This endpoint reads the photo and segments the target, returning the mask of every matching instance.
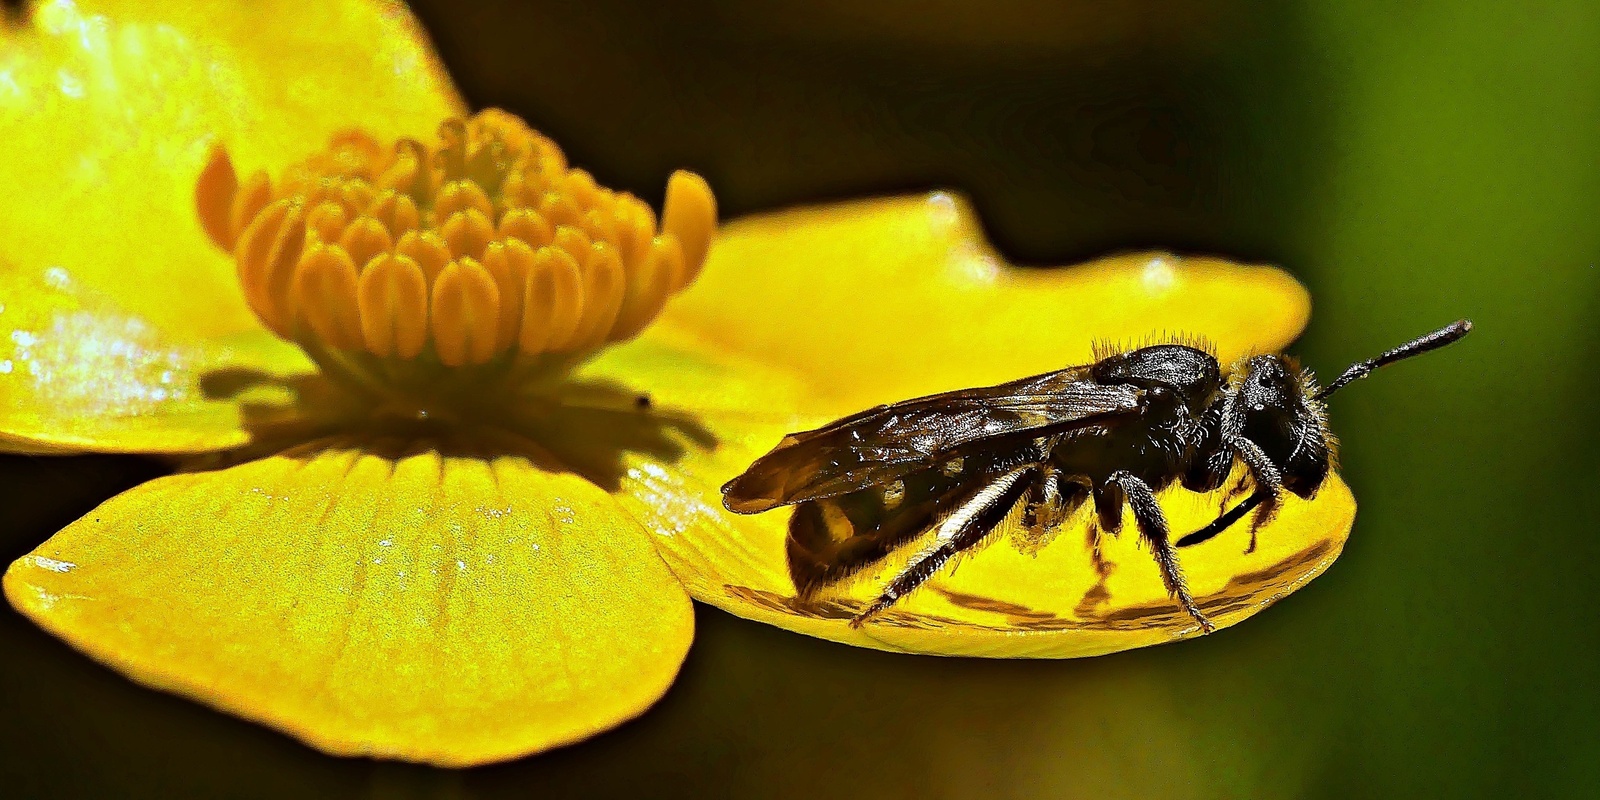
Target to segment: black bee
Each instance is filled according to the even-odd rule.
[[[1095,362],[994,386],[934,395],[870,409],[815,430],[791,434],[721,489],[728,510],[749,514],[795,504],[787,544],[790,574],[803,597],[845,578],[932,528],[934,537],[852,622],[856,626],[924,583],[954,556],[978,544],[1023,502],[1022,525],[1039,533],[1061,525],[1077,507],[1092,497],[1100,529],[1118,533],[1124,504],[1130,506],[1140,534],[1156,560],[1167,591],[1208,632],[1214,629],[1190,596],[1166,519],[1154,493],[1176,483],[1201,494],[1219,489],[1238,461],[1246,467],[1255,491],[1210,524],[1176,541],[1178,547],[1205,541],[1256,509],[1252,532],[1271,519],[1282,492],[1313,498],[1334,464],[1336,440],[1328,429],[1324,402],[1328,396],[1379,367],[1450,344],[1471,331],[1464,319],[1350,367],[1325,389],[1286,354],[1253,355],[1224,374],[1215,355],[1190,344],[1159,344],[1099,357]]]

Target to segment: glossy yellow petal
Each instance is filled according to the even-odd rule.
[[[609,351],[579,371],[580,378],[621,383],[649,395],[650,405],[631,418],[619,412],[587,424],[559,423],[592,451],[591,464],[621,452],[617,473],[624,503],[657,534],[657,545],[695,598],[739,615],[822,638],[869,647],[924,653],[1018,657],[1071,657],[1092,655],[1171,641],[1198,633],[1192,619],[1167,597],[1153,561],[1127,521],[1121,538],[1103,536],[1098,563],[1088,549],[1086,509],[1048,542],[1030,542],[1014,531],[1003,534],[861,629],[851,627],[848,620],[873,598],[914,547],[816,600],[799,600],[789,576],[784,548],[789,509],[748,516],[729,514],[721,505],[720,486],[773,446],[783,434],[829,421],[815,411],[818,398],[808,384],[735,355],[720,355],[693,334],[655,327],[635,342]],[[1355,502],[1336,475],[1312,503],[1290,498],[1275,521],[1261,530],[1257,548],[1248,554],[1249,525],[1239,525],[1208,542],[1179,552],[1194,596],[1219,628],[1231,625],[1259,611],[1318,575],[1338,556],[1353,521]],[[1175,531],[1187,533],[1212,520],[1225,500],[1221,493],[1203,496],[1176,489],[1160,497]]]
[[[257,327],[215,338],[195,338],[180,325],[174,333],[79,284],[68,271],[56,268],[23,269],[0,262],[0,451],[196,453],[235,447],[250,441],[254,433],[282,432],[300,419],[299,394],[311,388],[305,377],[314,369],[301,350]]]
[[[982,239],[981,228],[965,201],[946,192],[792,210],[742,219],[724,226],[696,283],[670,304],[664,318],[720,347],[794,370],[810,379],[840,413],[924,394],[994,383],[1088,361],[1094,341],[1136,342],[1171,333],[1204,334],[1226,355],[1281,348],[1299,335],[1309,315],[1309,299],[1304,288],[1283,271],[1210,259],[1146,253],[1114,257],[1067,269],[1021,269],[1006,265]]]
[[[276,170],[323,146],[331,133],[356,123],[378,136],[431,134],[441,119],[464,109],[418,26],[399,3],[365,0],[229,3],[54,0],[42,3],[19,26],[0,16],[0,140],[5,143],[5,179],[0,191],[0,258],[27,270],[62,269],[77,282],[114,297],[126,312],[164,330],[209,336],[256,326],[237,285],[231,259],[209,240],[195,211],[195,189],[212,142],[224,143],[246,177],[259,169]]]
[[[692,605],[636,523],[605,493],[572,474],[549,472],[495,442],[497,456],[466,449],[451,454],[329,441],[222,471],[163,477],[112,499],[13,564],[3,586],[11,603],[41,626],[134,679],[282,729],[329,753],[396,758],[459,766],[511,758],[581,739],[641,713],[669,687],[692,639]]]

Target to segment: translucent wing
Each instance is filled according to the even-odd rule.
[[[738,513],[756,513],[776,507],[843,495],[891,482],[949,459],[959,457],[979,446],[990,447],[1012,437],[1022,443],[1031,438],[1089,426],[1139,409],[1138,393],[1132,387],[1100,385],[1090,380],[1085,367],[1075,367],[994,386],[939,394],[870,409],[815,430],[787,435],[774,450],[754,462],[746,471],[723,487],[725,506]]]

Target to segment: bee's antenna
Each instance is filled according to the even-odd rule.
[[[1398,346],[1374,358],[1355,363],[1349,367],[1335,380],[1325,388],[1316,393],[1314,398],[1320,401],[1354,381],[1364,378],[1377,368],[1448,345],[1463,338],[1472,328],[1472,321],[1463,319]]]

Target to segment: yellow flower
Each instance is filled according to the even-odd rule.
[[[222,6],[55,1],[0,39],[0,128],[8,160],[0,210],[0,448],[21,453],[132,452],[176,456],[184,469],[113,498],[10,566],[5,595],[39,625],[134,679],[279,728],[325,751],[463,765],[514,757],[584,738],[642,712],[669,687],[692,639],[691,596],[740,615],[855,645],[918,652],[1060,657],[1098,653],[1178,639],[1191,629],[1130,537],[1106,542],[1098,572],[1080,541],[1029,552],[997,545],[868,626],[848,627],[849,605],[871,589],[851,588],[825,602],[797,601],[783,564],[784,514],[736,518],[721,511],[718,488],[783,435],[878,402],[1009,379],[1087,360],[1094,339],[1135,340],[1164,330],[1206,334],[1225,359],[1291,342],[1309,313],[1304,289],[1280,271],[1157,254],[1128,255],[1069,270],[1016,270],[997,259],[962,200],[942,193],[793,211],[736,221],[717,232],[710,190],[688,173],[670,181],[663,215],[568,168],[555,146],[501,112],[469,116],[405,9],[367,0]],[[1221,627],[1241,620],[1318,574],[1340,551],[1354,512],[1347,489],[1334,478],[1314,503],[1290,500],[1250,555],[1228,534],[1183,553],[1189,581]],[[1175,528],[1196,527],[1216,512],[1217,499],[1175,494],[1165,500]]]

